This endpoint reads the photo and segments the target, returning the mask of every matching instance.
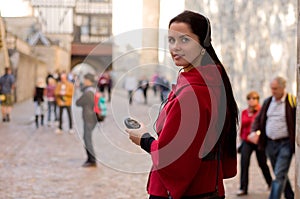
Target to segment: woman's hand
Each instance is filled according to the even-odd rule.
[[[147,131],[147,130],[142,122],[141,124],[140,122],[141,126],[141,127],[137,129],[130,129],[126,128],[125,131],[129,134],[129,138],[134,144],[135,142],[135,144],[140,146],[141,139],[142,135],[146,133]]]

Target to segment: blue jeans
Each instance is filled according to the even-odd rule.
[[[51,120],[51,113],[53,110],[54,114],[54,118],[56,122],[57,120],[56,106],[56,102],[54,101],[48,101],[48,122],[52,121]]]
[[[272,165],[275,176],[275,178],[272,183],[269,199],[280,199],[283,191],[286,186],[287,182],[289,185],[288,173],[293,153],[292,154],[292,149],[291,144],[289,139],[279,140],[281,141],[275,141],[268,139],[266,149],[266,153],[270,160]],[[290,192],[287,196],[287,191],[285,191],[285,197],[289,199],[294,197],[294,193],[291,189]]]

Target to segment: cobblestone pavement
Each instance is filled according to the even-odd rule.
[[[154,97],[151,91],[149,91],[150,96],[149,105],[145,105],[141,102],[134,102],[132,106],[128,105],[126,93],[122,91],[113,91],[112,100],[108,107],[109,111],[105,122],[97,126],[93,136],[93,140],[99,162],[96,168],[81,168],[86,156],[82,141],[81,109],[73,106],[73,118],[76,125],[76,134],[67,134],[67,121],[64,126],[65,133],[59,135],[55,134],[55,125],[46,125],[36,130],[33,120],[33,104],[31,100],[14,105],[11,123],[0,123],[0,198],[6,199],[11,198],[21,199],[25,198],[40,199],[46,198],[57,199],[76,198],[119,199],[147,199],[147,194],[145,190],[150,163],[148,155],[130,142],[123,130],[123,120],[128,114],[144,122],[151,129],[160,104],[158,97]],[[234,199],[242,198],[247,199],[264,199],[268,198],[267,188],[253,155],[250,170],[249,196],[236,197],[235,194],[239,186],[239,176],[225,181],[227,199]],[[294,161],[293,159],[290,175],[290,179],[294,184]]]

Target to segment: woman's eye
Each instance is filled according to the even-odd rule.
[[[175,42],[174,38],[168,38],[168,42],[171,44],[173,44]]]
[[[185,43],[189,41],[189,39],[185,37],[184,37],[180,40],[184,43]]]

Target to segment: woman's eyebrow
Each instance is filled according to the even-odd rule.
[[[187,34],[182,34],[184,35],[180,35],[179,38],[182,38],[187,37],[191,38],[191,36]]]
[[[185,37],[187,37],[191,38],[191,36],[187,34],[183,34],[177,37],[179,37],[181,39]],[[174,36],[170,35],[169,34],[168,38],[174,38]]]

